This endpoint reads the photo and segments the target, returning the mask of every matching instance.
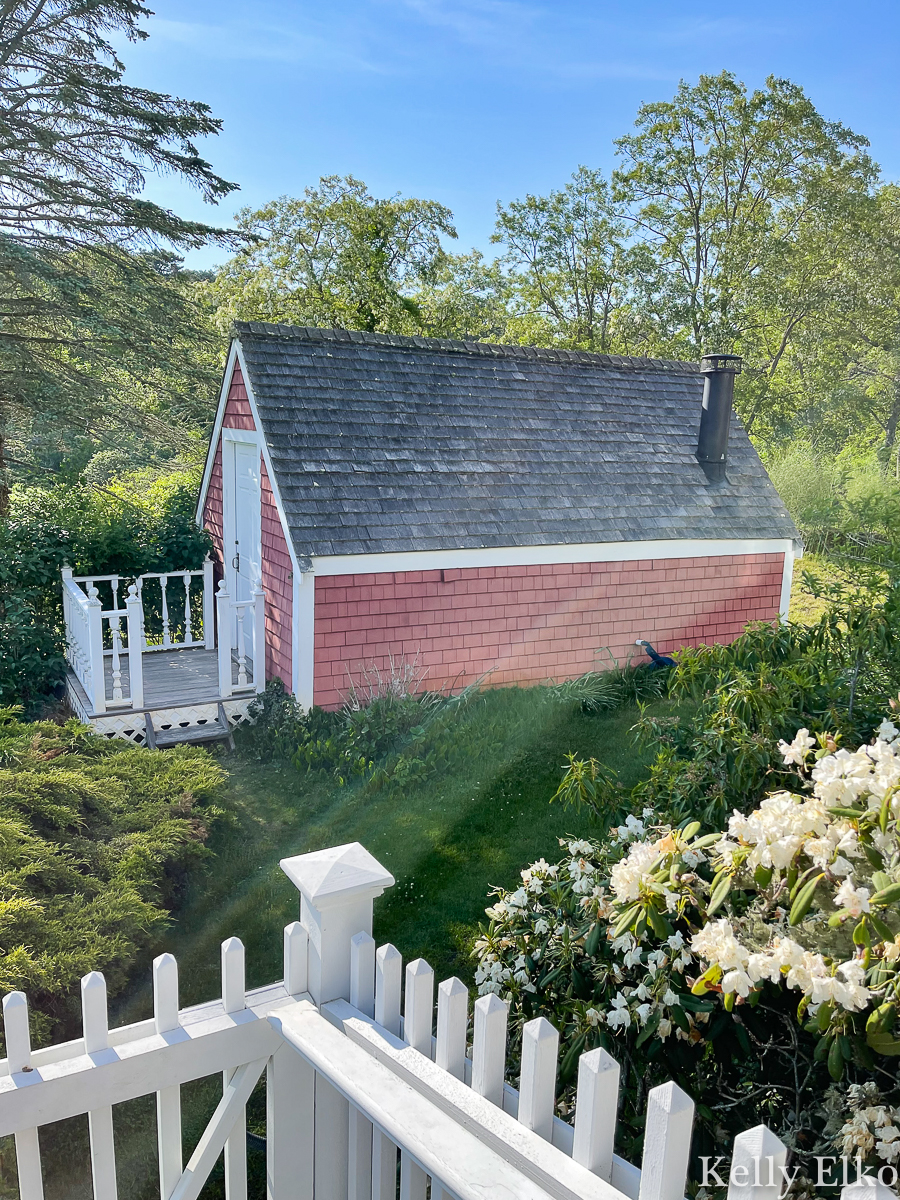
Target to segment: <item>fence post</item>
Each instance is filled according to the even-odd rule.
[[[212,650],[216,648],[214,609],[214,564],[208,554],[203,561],[203,593],[202,618],[204,645],[207,650]]]
[[[371,936],[374,900],[395,880],[359,842],[281,860],[281,868],[301,893],[301,923],[309,936],[307,988],[314,1002],[319,1006],[333,999],[351,999],[351,943],[359,932]],[[354,1119],[353,1172],[348,1169],[351,1152],[349,1104],[322,1076],[315,1076],[315,1195],[318,1200],[347,1200],[352,1182],[357,1198],[370,1178],[364,1125]]]
[[[144,618],[142,602],[135,583],[131,583],[128,588],[126,603],[127,614],[126,619],[128,641],[129,691],[132,709],[143,708],[142,650],[144,638]]]
[[[337,847],[281,860],[280,867],[301,893],[301,923],[309,935],[308,990],[315,1003],[320,1006],[332,999],[350,999],[351,938],[361,932],[371,935],[374,899],[395,882],[393,877],[358,841]]]
[[[254,608],[253,645],[253,683],[257,693],[262,693],[265,689],[266,672],[265,609],[265,595],[258,587],[253,594]]]
[[[88,625],[92,694],[90,698],[96,714],[106,712],[105,678],[102,630],[102,604],[98,596],[98,590],[92,582],[88,589],[88,598],[86,604],[88,612]]]
[[[219,693],[222,698],[229,698],[232,694],[232,681],[231,644],[232,640],[230,599],[224,578],[219,583],[216,596],[217,620]]]

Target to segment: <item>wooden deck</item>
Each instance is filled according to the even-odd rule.
[[[154,710],[214,702],[220,699],[217,652],[198,647],[194,648],[149,652],[142,655],[144,701],[141,711]],[[113,703],[112,657],[104,657],[106,696],[109,712],[130,711],[130,706]],[[129,674],[127,656],[123,654],[121,661],[123,693],[127,696],[129,689]],[[78,682],[70,672],[70,684],[74,684],[87,709],[92,707]],[[237,690],[238,664],[232,661],[232,685]],[[236,694],[244,695],[254,691],[251,687]],[[252,671],[252,662],[248,661],[248,671]]]

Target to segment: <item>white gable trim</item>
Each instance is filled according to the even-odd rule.
[[[792,556],[793,542],[789,539],[673,539],[669,540],[503,547],[487,547],[457,550],[437,550],[349,555],[316,556],[313,561],[314,572],[324,576],[500,566],[534,566],[571,563],[628,562],[655,559],[707,558],[764,553],[779,553]]]
[[[204,509],[215,459],[215,453],[219,442],[228,394],[233,374],[234,365],[237,355],[237,344],[234,340],[230,347],[222,382],[213,429],[210,438],[195,516],[196,523],[202,526]]]

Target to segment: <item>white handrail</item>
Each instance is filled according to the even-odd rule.
[[[144,706],[142,656],[146,652],[200,648],[216,649],[213,585],[213,563],[208,557],[202,568],[168,572],[148,572],[136,577],[117,574],[75,576],[71,568],[62,569],[62,583],[67,662],[87,695],[94,714],[106,713],[107,709],[139,709]],[[142,595],[146,580],[159,580],[162,624],[160,642],[149,641]],[[101,605],[96,584],[110,584],[112,607]],[[202,613],[197,621],[197,592],[192,593],[193,580],[202,580]]]

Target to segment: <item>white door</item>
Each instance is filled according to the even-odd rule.
[[[260,558],[260,460],[259,449],[256,443],[233,441],[231,445],[232,453],[231,458],[230,485],[226,490],[226,506],[230,519],[226,521],[226,572],[229,593],[234,601],[249,600],[261,581]]]

